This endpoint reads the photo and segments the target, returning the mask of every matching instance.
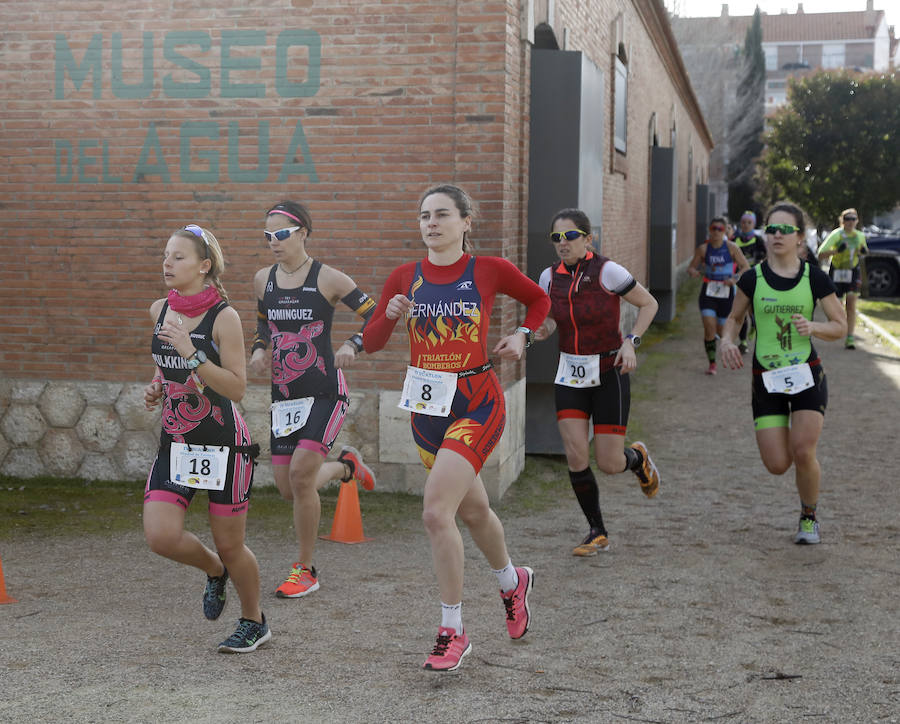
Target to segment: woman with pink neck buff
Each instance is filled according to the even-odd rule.
[[[254,555],[245,544],[245,527],[257,445],[251,445],[248,429],[235,404],[243,397],[246,381],[243,335],[239,314],[229,305],[220,278],[225,266],[221,249],[213,233],[193,224],[173,232],[163,253],[163,277],[169,292],[167,298],[158,299],[150,306],[150,318],[155,324],[151,351],[158,371],[144,392],[146,408],[152,409],[162,402],[162,425],[160,447],[146,484],[143,515],[145,537],[153,552],[203,571],[208,575],[202,603],[206,619],[217,620],[225,607],[227,579],[231,578],[241,602],[241,616],[235,633],[217,647],[221,653],[243,653],[253,651],[272,637],[260,604],[259,566]],[[210,550],[192,533],[184,530],[185,512],[197,490],[205,490],[209,499],[209,520],[216,551]]]

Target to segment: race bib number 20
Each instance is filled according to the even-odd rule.
[[[555,384],[571,387],[595,387],[600,385],[600,355],[578,355],[561,352],[555,380]]]

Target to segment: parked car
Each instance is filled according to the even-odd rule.
[[[900,295],[900,233],[889,233],[882,235],[867,235],[867,244],[870,250],[868,255],[864,257],[868,286],[868,296],[891,297]]]

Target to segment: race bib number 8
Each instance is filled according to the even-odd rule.
[[[814,386],[814,381],[809,363],[798,364],[767,371],[762,374],[763,381],[767,391],[771,393],[780,393],[792,395]]]
[[[174,483],[191,488],[222,491],[225,485],[229,451],[227,446],[205,447],[201,445],[191,445],[172,442],[170,456],[170,479]]]
[[[707,283],[706,296],[713,298],[728,298],[730,294],[730,287],[723,282],[719,281],[711,281]]]
[[[314,402],[315,397],[306,397],[293,400],[280,401],[271,405],[272,431],[275,437],[285,437],[305,426]]]
[[[833,280],[840,283],[851,283],[852,279],[853,269],[834,269],[834,273]]]
[[[556,384],[577,388],[600,386],[600,355],[578,355],[560,352],[559,364],[555,379]]]
[[[457,388],[457,374],[408,366],[400,401],[398,406],[402,409],[421,414],[444,417],[450,414],[451,407]]]

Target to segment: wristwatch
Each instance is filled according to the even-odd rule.
[[[629,339],[635,349],[639,347],[642,341],[641,337],[633,334],[626,335],[626,339]]]
[[[196,350],[191,356],[187,358],[186,362],[189,369],[195,369],[208,360],[208,358],[205,352],[201,350]]]
[[[531,329],[523,326],[519,326],[521,327],[516,328],[515,332],[521,332],[525,334],[526,338],[526,348],[530,347],[534,341],[534,331]]]

